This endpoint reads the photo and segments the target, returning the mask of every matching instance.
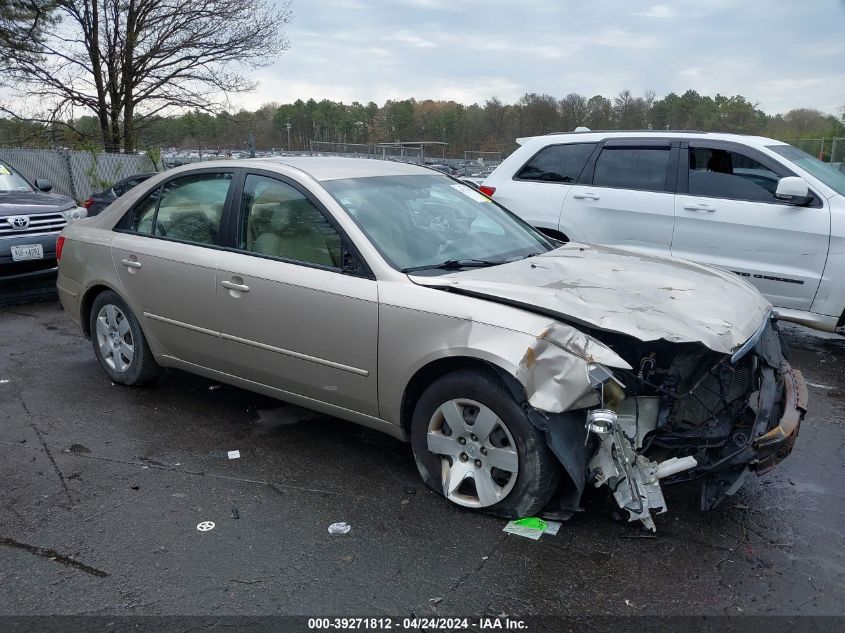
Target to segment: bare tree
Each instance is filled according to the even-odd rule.
[[[565,131],[570,131],[586,123],[589,111],[586,97],[577,93],[570,93],[559,101],[559,107],[561,119],[561,129]]]
[[[272,0],[54,0],[58,23],[28,51],[10,51],[5,81],[42,108],[39,119],[50,122],[72,118],[75,107],[95,114],[106,151],[133,151],[137,127],[153,116],[175,108],[190,108],[213,112],[219,110],[228,94],[252,90],[256,85],[243,74],[243,70],[269,64],[273,56],[289,47],[283,31],[293,16],[287,3],[273,4]],[[20,117],[21,107],[3,106],[6,112]]]

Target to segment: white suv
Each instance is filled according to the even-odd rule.
[[[563,240],[607,244],[648,254],[679,257],[731,270],[754,284],[773,304],[782,318],[831,332],[845,321],[845,174],[784,142],[761,137],[695,132],[593,132],[587,131],[517,139],[520,146],[484,181],[481,190],[548,235]]]

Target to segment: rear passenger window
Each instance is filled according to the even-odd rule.
[[[117,228],[124,228],[134,232],[154,235],[197,244],[220,245],[220,228],[223,210],[232,179],[232,173],[203,173],[186,176],[169,181],[140,201],[129,214],[128,223],[125,218]]]
[[[593,185],[617,188],[651,191],[664,191],[670,155],[670,148],[620,147],[605,147],[597,159],[594,172]]]
[[[695,195],[740,200],[781,203],[775,196],[779,176],[757,161],[743,154],[723,149],[697,147],[689,149],[689,195]]]
[[[595,147],[596,143],[579,143],[576,144],[552,145],[542,150],[531,159],[520,171],[517,175],[518,180],[567,183],[575,183]]]

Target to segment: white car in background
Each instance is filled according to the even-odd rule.
[[[517,139],[520,146],[484,181],[481,190],[548,235],[561,240],[605,244],[647,254],[678,257],[730,270],[750,282],[775,306],[781,318],[831,332],[845,322],[845,173],[786,143],[767,138],[718,133],[648,131],[642,132],[596,132],[586,131]]]

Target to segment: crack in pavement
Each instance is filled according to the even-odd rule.
[[[191,470],[171,465],[160,465],[148,461],[144,462],[104,457],[91,454],[73,453],[75,457],[83,458],[135,466],[147,469],[155,469],[167,471],[173,471],[184,474],[245,483],[249,483],[268,486],[280,495],[282,490],[291,490],[326,494],[349,497],[370,498],[365,495],[355,494],[325,489],[311,488],[279,483],[263,480],[208,473],[204,471]]]
[[[498,540],[482,558],[478,565],[468,571],[464,574],[450,587],[446,591],[443,596],[442,600],[435,604],[430,603],[424,603],[422,607],[417,607],[412,610],[412,614],[427,608],[435,612],[438,606],[443,603],[456,591],[464,584],[469,577],[480,572],[496,552],[504,545],[510,534],[504,533],[502,537]]]
[[[28,417],[28,421],[29,425],[35,433],[55,472],[58,477],[65,494],[69,502],[73,504],[73,498],[65,480],[63,473],[57,464],[52,453],[48,447],[44,438],[41,432],[35,424],[33,420],[37,418],[29,409],[23,397],[20,393],[15,393],[16,396]]]
[[[97,577],[109,577],[108,573],[80,562],[68,556],[59,553],[54,550],[23,543],[7,537],[0,537],[0,545],[2,545],[23,550],[40,557],[49,559],[72,568],[74,568]]]

